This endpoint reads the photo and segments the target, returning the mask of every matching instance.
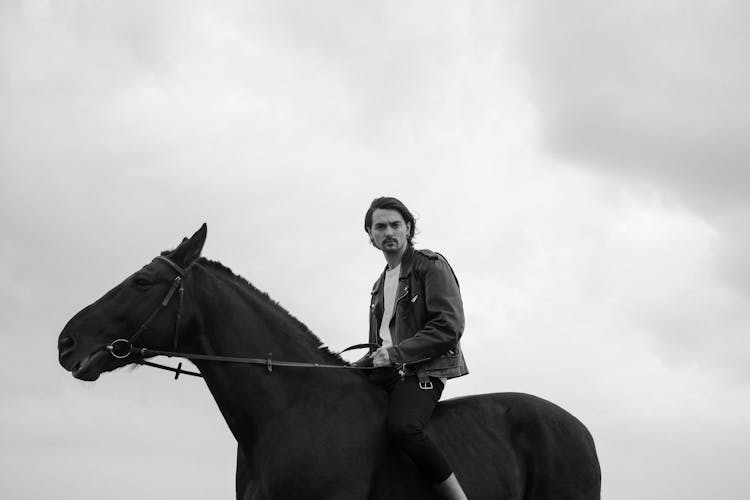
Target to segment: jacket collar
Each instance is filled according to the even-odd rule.
[[[399,276],[399,280],[403,280],[408,278],[412,272],[414,258],[414,254],[416,251],[410,243],[402,257],[401,266]],[[379,279],[375,283],[371,294],[378,293],[383,282],[388,266],[386,265],[383,270]]]
[[[410,243],[402,257],[400,273],[399,279],[405,279],[411,274],[413,266],[414,257],[415,249]]]

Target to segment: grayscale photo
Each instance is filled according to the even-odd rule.
[[[736,0],[512,1],[171,1],[0,0],[0,340],[0,498],[10,500],[208,500],[746,500],[750,447],[750,202],[750,30],[750,4]]]

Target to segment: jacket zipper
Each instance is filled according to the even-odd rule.
[[[408,284],[407,284],[401,295],[395,300],[393,308],[393,313],[390,321],[398,322],[397,311],[398,305],[401,300],[408,296],[409,292],[409,288]],[[394,342],[394,345],[397,345],[398,342]],[[393,340],[397,341],[400,339],[395,339]]]
[[[407,285],[404,290],[401,296],[400,296],[395,300],[394,307],[394,313],[396,309],[399,302],[403,299],[408,296],[409,292],[409,286]]]

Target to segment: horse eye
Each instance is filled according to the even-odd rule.
[[[137,277],[134,281],[137,286],[142,287],[147,287],[151,285],[152,283],[148,279],[141,277]]]

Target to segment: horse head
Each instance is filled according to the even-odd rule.
[[[128,277],[96,301],[79,312],[66,324],[58,339],[59,363],[79,380],[94,381],[103,373],[137,361],[139,355],[116,357],[110,352],[118,339],[128,340],[120,343],[129,347],[129,342],[136,337],[153,349],[171,347],[175,339],[182,279],[186,271],[199,257],[206,238],[207,228],[205,223],[191,238],[184,238],[176,249],[156,258]]]

